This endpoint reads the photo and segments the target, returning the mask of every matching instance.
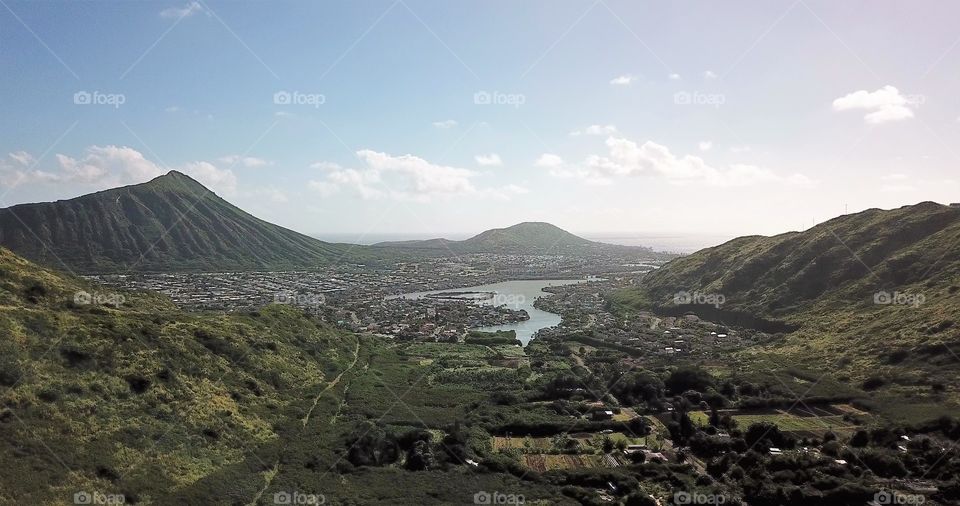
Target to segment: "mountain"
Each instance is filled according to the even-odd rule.
[[[124,494],[126,504],[245,504],[263,484],[259,461],[274,463],[280,454],[291,455],[303,439],[315,452],[319,440],[301,420],[313,413],[329,418],[334,409],[314,401],[321,393],[338,399],[333,382],[351,368],[358,354],[360,337],[334,329],[292,306],[272,305],[251,313],[180,312],[168,298],[147,292],[104,292],[105,288],[40,267],[0,247],[0,457],[5,469],[0,481],[0,504],[116,504],[120,502],[70,500],[77,493]],[[223,490],[211,491],[219,483],[231,483]]]
[[[579,237],[549,223],[539,222],[524,222],[505,228],[491,229],[465,240],[457,241],[440,238],[436,239],[412,241],[383,242],[372,245],[377,248],[387,248],[440,256],[475,253],[546,254],[580,254],[614,250],[653,253],[649,248],[633,247],[607,244],[592,241]]]
[[[617,294],[612,300],[624,310],[643,309],[669,314],[692,311],[709,319],[758,326],[789,333],[768,350],[783,363],[839,371],[851,380],[913,396],[928,396],[953,383],[960,359],[960,328],[956,321],[960,308],[960,208],[925,202],[892,210],[873,209],[836,218],[802,232],[791,232],[771,237],[747,236],[673,260],[643,278],[639,286]],[[945,394],[957,401],[960,392],[949,391]],[[677,304],[691,300],[708,304]]]
[[[106,272],[184,270],[240,270],[309,267],[326,264],[344,257],[349,252],[356,255],[365,249],[327,243],[258,219],[227,202],[196,181],[176,170],[145,183],[111,189],[63,201],[18,205],[0,210],[0,245],[36,262],[78,272]]]

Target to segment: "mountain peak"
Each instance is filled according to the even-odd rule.
[[[147,182],[142,184],[143,187],[167,190],[189,190],[195,192],[212,192],[201,183],[182,172],[175,170],[170,171]],[[141,185],[134,185],[135,187]]]

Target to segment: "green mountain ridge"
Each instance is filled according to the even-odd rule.
[[[67,200],[43,203],[23,204],[0,210],[0,244],[35,262],[79,272],[165,271],[174,270],[241,270],[310,267],[327,264],[350,255],[351,259],[361,258],[366,248],[326,243],[256,218],[224,200],[188,176],[175,170],[145,183],[110,189]]]
[[[773,358],[784,364],[800,364],[818,369],[835,371],[855,382],[872,378],[893,394],[938,399],[960,399],[951,379],[959,369],[960,331],[955,319],[960,312],[960,208],[925,202],[892,210],[873,209],[832,219],[805,231],[777,235],[742,237],[674,260],[644,277],[639,286],[614,295],[613,301],[622,308],[673,312],[689,310],[709,318],[734,319],[744,314],[784,322],[796,328],[768,350]],[[709,303],[700,305],[677,304],[692,299]],[[947,389],[941,396],[929,394],[943,386]],[[721,300],[719,310],[708,305]]]
[[[605,250],[652,252],[649,248],[614,245],[592,241],[582,238],[551,224],[543,222],[523,222],[506,228],[491,229],[464,240],[458,241],[441,238],[425,240],[386,242],[377,243],[372,247],[431,253],[438,255],[451,255],[475,253],[551,254],[580,254]]]

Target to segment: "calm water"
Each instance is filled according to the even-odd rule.
[[[407,298],[416,299],[430,294],[456,292],[494,292],[495,296],[491,299],[480,300],[480,304],[488,304],[505,305],[511,309],[518,310],[526,310],[530,316],[529,320],[517,323],[477,328],[482,331],[512,330],[516,331],[517,337],[525,347],[539,329],[558,325],[561,321],[561,317],[556,314],[544,311],[533,307],[535,300],[542,296],[551,296],[546,292],[542,291],[543,287],[575,284],[589,281],[582,279],[575,280],[518,280],[461,288],[403,294]]]

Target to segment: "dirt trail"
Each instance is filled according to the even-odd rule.
[[[350,365],[336,377],[321,391],[315,397],[312,405],[305,416],[302,420],[302,426],[305,428],[311,417],[313,412],[317,405],[322,395],[324,394],[337,385],[345,374],[353,369],[357,362],[359,357],[359,337],[355,346],[354,354],[354,358]]]
[[[319,402],[320,397],[334,387],[338,385],[344,375],[355,367],[359,357],[360,338],[358,336],[354,351],[354,358],[350,365],[330,382],[314,399],[311,407],[303,419],[301,420],[303,428],[305,428],[311,417],[314,410]],[[262,496],[270,486],[275,477],[279,474],[279,459],[274,464],[272,468],[264,473],[265,482],[263,486],[246,506],[257,506]],[[334,419],[338,416],[335,414]]]
[[[279,472],[279,461],[276,461],[272,469],[265,472],[265,483],[263,487],[258,491],[256,495],[251,502],[246,505],[248,506],[257,506],[260,499],[265,492],[271,484],[274,478]]]

